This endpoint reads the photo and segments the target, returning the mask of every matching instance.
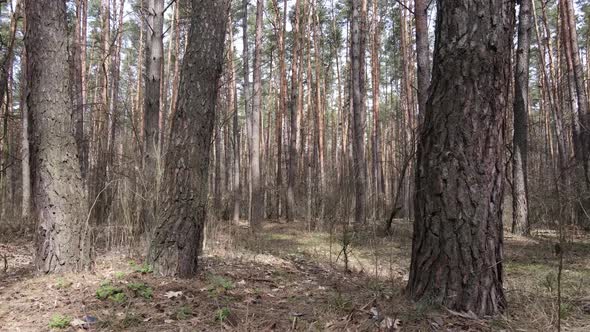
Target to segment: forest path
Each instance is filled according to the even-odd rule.
[[[349,246],[349,273],[344,270],[342,252],[342,232],[325,233],[307,231],[304,224],[267,223],[258,236],[252,236],[243,225],[213,227],[208,230],[206,255],[202,259],[199,277],[190,280],[156,277],[128,250],[112,250],[97,257],[94,273],[53,275],[36,275],[32,269],[33,245],[24,239],[0,244],[0,257],[6,255],[9,269],[4,273],[0,272],[0,331],[49,331],[51,322],[59,326],[58,314],[77,324],[96,320],[85,330],[98,331],[211,331],[222,330],[245,331],[488,331],[551,331],[554,319],[555,259],[551,252],[551,235],[540,234],[535,240],[506,236],[506,288],[510,307],[505,315],[492,319],[484,320],[433,308],[427,304],[412,304],[403,295],[409,263],[409,249],[411,245],[411,226],[406,222],[396,220],[394,236],[378,237],[372,230],[353,236]],[[590,240],[578,239],[572,247],[564,272],[565,330],[586,331],[590,325],[584,302],[590,295]],[[85,326],[67,327],[63,331],[81,330]]]

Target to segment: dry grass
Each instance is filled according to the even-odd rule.
[[[349,273],[343,267],[341,232],[308,232],[302,223],[288,224],[268,223],[257,236],[251,235],[245,224],[233,225],[217,223],[207,229],[207,254],[201,261],[201,274],[195,280],[181,280],[156,277],[149,273],[141,273],[141,258],[129,256],[130,250],[115,250],[98,255],[95,273],[40,276],[33,274],[31,261],[33,249],[30,241],[5,241],[0,247],[0,254],[8,256],[8,271],[0,276],[0,331],[46,331],[52,316],[58,314],[74,318],[90,315],[99,319],[90,329],[97,331],[200,331],[223,330],[246,331],[345,331],[370,331],[379,329],[370,311],[374,306],[382,317],[388,317],[401,323],[401,331],[500,331],[553,331],[556,318],[556,283],[552,276],[556,271],[556,260],[552,252],[552,234],[542,233],[531,239],[506,236],[505,286],[510,306],[503,316],[485,320],[474,320],[422,305],[414,305],[405,298],[403,291],[408,273],[411,238],[410,223],[398,219],[394,226],[394,236],[380,237],[372,230],[353,236],[349,248]],[[590,240],[579,236],[568,251],[563,283],[565,331],[589,331],[590,318],[583,308],[586,303],[590,304]],[[131,283],[143,283],[153,289],[153,299],[134,297],[126,290],[127,298],[123,303],[95,298],[95,292],[105,280],[124,290]],[[182,296],[171,298],[165,296],[169,292],[182,292]]]

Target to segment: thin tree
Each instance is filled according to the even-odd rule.
[[[164,174],[161,191],[161,206],[154,238],[151,242],[148,258],[156,273],[163,275],[177,275],[184,278],[193,277],[196,273],[198,265],[198,257],[202,246],[204,225],[207,217],[207,206],[209,165],[211,141],[215,120],[215,106],[224,57],[224,43],[227,19],[228,0],[191,0],[191,21],[186,52],[183,59],[177,107],[171,124],[172,128],[164,168]]]
[[[262,88],[261,69],[262,63],[261,59],[262,43],[262,29],[264,4],[263,0],[257,0],[255,41],[253,77],[253,107],[247,114],[251,128],[249,137],[250,159],[250,211],[249,218],[250,226],[254,229],[259,227],[263,217],[264,211],[264,200],[261,176],[260,140],[261,126],[260,122],[262,107]]]
[[[513,217],[512,232],[522,235],[528,234],[529,230],[528,211],[528,174],[527,170],[528,152],[528,130],[529,72],[530,36],[531,25],[530,18],[531,0],[521,0],[520,4],[518,34],[518,43],[516,57],[515,80],[514,109],[514,126],[512,160],[512,177]]]
[[[147,31],[146,54],[146,66],[144,112],[143,161],[144,188],[145,192],[144,206],[142,212],[142,223],[149,230],[154,224],[156,216],[156,203],[154,194],[158,189],[158,174],[159,146],[160,92],[163,50],[164,0],[148,0],[147,21],[148,27]]]
[[[464,6],[463,2],[439,0],[437,4],[438,11],[431,91],[426,107],[424,126],[420,133],[417,157],[414,231],[408,293],[415,301],[427,301],[459,311],[471,311],[477,315],[492,315],[500,312],[507,306],[503,288],[503,237],[502,212],[504,153],[503,125],[509,92],[510,70],[514,12],[513,3],[500,0],[476,0],[469,6]]]
[[[299,68],[301,56],[300,37],[300,14],[301,0],[296,0],[295,5],[295,20],[293,30],[293,47],[291,67],[291,87],[289,105],[290,120],[289,145],[289,159],[287,179],[287,221],[293,221],[296,213],[295,183],[297,172],[297,148],[298,114],[299,105],[301,104],[300,99],[299,79],[300,72]]]
[[[352,0],[352,7],[351,55],[352,114],[352,135],[353,165],[355,189],[355,203],[354,222],[358,224],[365,224],[366,216],[366,168],[364,152],[364,114],[365,110],[364,99],[365,84],[364,71],[364,62],[365,52],[363,38],[364,28],[363,2],[366,0]]]
[[[27,26],[25,45],[27,51],[29,92],[27,101],[31,122],[31,155],[34,211],[37,222],[37,232],[35,264],[38,270],[45,273],[82,270],[90,264],[87,219],[87,202],[80,171],[75,140],[71,131],[71,111],[72,103],[69,96],[68,79],[67,22],[66,1],[44,0],[26,0],[25,7]]]

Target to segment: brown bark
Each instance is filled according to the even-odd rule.
[[[503,254],[502,203],[503,192],[504,114],[507,107],[508,87],[514,18],[513,3],[500,0],[484,1],[478,0],[471,6],[464,6],[463,1],[447,1],[439,0],[431,92],[426,107],[424,127],[420,133],[417,160],[414,233],[408,291],[412,299],[442,305],[457,311],[471,311],[478,315],[492,315],[501,312],[507,306],[503,288]]]
[[[224,41],[229,1],[219,0],[192,0],[191,24],[186,51],[183,59],[177,107],[171,124],[172,128],[169,145],[166,155],[161,193],[162,205],[158,215],[158,223],[148,257],[156,273],[163,275],[177,275],[184,278],[195,276],[198,265],[198,257],[202,247],[204,225],[207,217],[208,173],[211,140],[215,119],[215,105],[218,88],[218,81],[222,71]]]
[[[25,10],[27,21],[27,28],[25,44],[27,50],[29,91],[27,102],[31,117],[31,159],[33,167],[33,195],[35,216],[38,221],[35,264],[38,270],[45,273],[81,270],[87,267],[90,263],[87,221],[87,203],[80,172],[79,162],[76,156],[76,143],[71,131],[71,122],[70,111],[72,103],[69,98],[68,85],[69,72],[68,67],[66,1],[44,0],[26,0]]]

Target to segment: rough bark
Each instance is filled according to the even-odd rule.
[[[37,222],[37,232],[35,265],[39,271],[46,273],[80,270],[86,268],[90,262],[87,228],[87,203],[76,153],[76,143],[71,131],[71,120],[70,111],[73,104],[69,98],[68,81],[69,76],[67,42],[66,1],[44,0],[26,0],[27,29],[25,42],[28,64],[29,92],[27,96],[27,103],[31,117],[31,151],[34,211]]]
[[[156,273],[163,275],[177,275],[184,278],[195,276],[198,265],[198,256],[201,250],[204,226],[207,216],[208,170],[211,140],[215,119],[215,108],[219,77],[222,73],[224,40],[227,19],[228,1],[222,0],[192,0],[191,23],[186,51],[182,65],[177,107],[171,124],[172,128],[165,163],[161,194],[162,202],[154,238],[151,243],[148,259],[153,266]]]
[[[504,139],[503,134],[504,118],[509,92],[510,61],[514,20],[514,3],[501,0],[484,1],[478,0],[467,6],[462,0],[439,0],[431,91],[426,107],[424,127],[420,134],[416,174],[415,217],[411,264],[408,291],[413,300],[442,305],[457,311],[471,311],[478,315],[494,315],[506,308],[506,300],[502,286],[503,276],[503,239],[502,216]]]

